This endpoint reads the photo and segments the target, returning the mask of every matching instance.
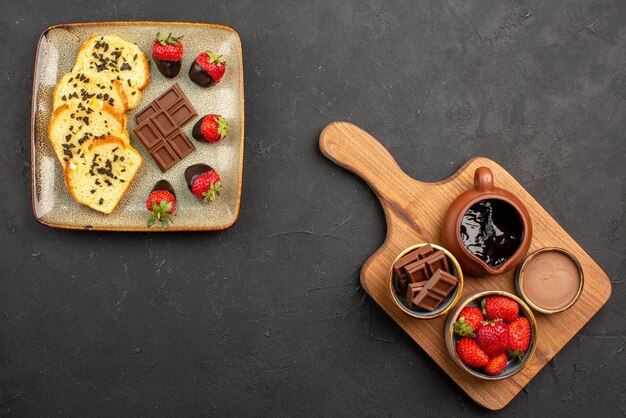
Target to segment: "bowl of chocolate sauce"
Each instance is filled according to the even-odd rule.
[[[444,217],[442,235],[444,245],[455,256],[465,272],[474,275],[498,275],[516,267],[528,251],[532,237],[532,225],[530,215],[521,201],[507,190],[494,186],[493,172],[487,167],[479,167],[474,173],[474,187],[458,196],[450,205]]]
[[[584,284],[584,273],[581,265],[574,255],[562,248],[549,247],[538,250],[527,257],[517,268],[515,282],[517,292],[534,310],[546,314],[551,314],[561,312],[569,308],[577,302],[583,290]]]

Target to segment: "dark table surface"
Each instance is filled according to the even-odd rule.
[[[567,2],[518,1],[344,2],[175,1],[153,5],[151,1],[10,1],[3,1],[0,16],[1,135],[4,148],[0,155],[2,210],[0,236],[0,416],[200,416],[204,415],[333,416],[455,416],[490,413],[473,403],[396,325],[359,287],[359,267],[385,239],[384,216],[375,196],[361,180],[328,162],[317,149],[318,133],[332,120],[351,120],[379,138],[408,173],[421,181],[447,178],[471,156],[488,156],[507,168],[592,256],[612,279],[613,295],[607,304],[499,416],[624,416],[626,409],[626,327],[624,282],[626,239],[624,235],[626,139],[626,3],[621,1]],[[246,146],[242,208],[239,222],[232,229],[215,233],[109,233],[56,230],[39,225],[31,213],[29,119],[33,62],[38,35],[48,26],[68,21],[149,20],[209,21],[231,25],[239,31],[244,49],[246,104]]]

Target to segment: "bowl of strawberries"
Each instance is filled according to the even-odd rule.
[[[449,315],[446,325],[445,341],[450,356],[460,367],[476,377],[487,380],[497,380],[509,377],[520,371],[531,359],[536,348],[537,324],[534,315],[528,305],[515,295],[504,291],[493,290],[473,293],[462,300]]]

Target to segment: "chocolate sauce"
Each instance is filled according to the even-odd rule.
[[[209,74],[206,70],[204,70],[195,60],[189,70],[189,77],[193,82],[199,86],[204,87],[208,87],[216,82]]]
[[[152,190],[152,191],[163,190],[168,191],[175,197],[177,196],[176,195],[173,187],[169,181],[165,180],[159,180],[155,185]]]
[[[179,73],[181,68],[181,60],[160,60],[153,56],[153,59],[157,67],[162,75],[168,78],[172,78],[176,77]]]
[[[189,166],[185,171],[185,179],[190,191],[192,191],[192,186],[194,181],[200,176],[205,173],[209,172],[214,169],[209,166],[205,164],[201,163]]]
[[[202,122],[204,119],[204,117],[201,117],[195,124],[192,130],[192,134],[193,138],[194,138],[200,142],[206,142],[202,134],[201,129]]]
[[[461,241],[468,251],[491,267],[496,267],[502,264],[516,252],[520,246],[523,236],[523,221],[515,208],[505,201],[497,199],[486,199],[473,204],[464,215],[461,222],[460,231]]]

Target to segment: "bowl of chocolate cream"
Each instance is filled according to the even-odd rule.
[[[553,247],[541,249],[528,256],[519,266],[517,270],[515,283],[518,294],[535,310],[543,313],[550,314],[564,311],[573,305],[579,298],[584,286],[584,275],[581,265],[573,255],[564,249]]]
[[[458,196],[450,205],[444,217],[442,229],[442,238],[445,246],[456,258],[465,272],[476,276],[501,274],[514,268],[520,263],[528,251],[532,237],[532,225],[530,216],[525,206],[515,195],[504,189],[495,187],[493,173],[488,167],[479,167],[474,174],[474,187]]]

